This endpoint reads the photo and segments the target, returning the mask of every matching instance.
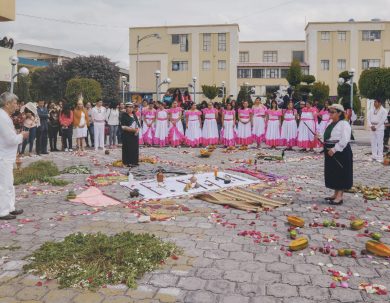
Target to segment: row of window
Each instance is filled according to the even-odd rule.
[[[238,68],[237,71],[237,77],[240,78],[286,78],[289,69],[287,68],[255,68],[251,69],[247,68]],[[302,70],[303,74],[307,75],[309,72],[308,68],[303,68]]]
[[[278,51],[263,51],[263,57],[262,55],[263,61],[261,62],[266,63],[274,63],[278,62]],[[304,62],[304,51],[292,51],[292,62],[293,60],[297,60],[300,62]],[[239,51],[239,62],[243,63],[248,62],[250,62],[249,57],[249,52],[245,51],[241,51],[240,53]]]
[[[172,71],[188,71],[188,61],[172,61]],[[202,70],[205,71],[211,70],[211,61],[207,60],[203,61],[202,62]],[[226,70],[227,65],[226,60],[218,60],[218,70]]]
[[[172,36],[172,44],[179,44],[180,46],[180,51],[183,52],[188,52],[189,48],[188,43],[188,34],[175,34],[173,35]],[[211,51],[212,47],[212,40],[211,33],[203,33],[203,51],[207,52]],[[227,41],[226,33],[218,33],[218,51],[226,51],[226,47]]]
[[[362,33],[362,41],[380,41],[381,37],[381,31],[379,30],[363,30]],[[330,41],[331,33],[330,31],[321,31],[321,40],[324,41]],[[337,35],[339,41],[346,41],[346,31],[339,31],[338,30]]]
[[[371,68],[375,68],[380,67],[380,59],[363,59],[362,62],[362,68],[363,70]],[[329,71],[330,69],[330,60],[320,60],[321,70],[325,71]],[[337,69],[341,71],[346,70],[346,60],[344,59],[338,59],[337,62]]]

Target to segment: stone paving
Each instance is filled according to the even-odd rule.
[[[286,215],[294,214],[303,217],[307,223],[335,218],[341,223],[349,225],[350,216],[361,217],[370,223],[369,230],[382,232],[384,242],[390,244],[390,234],[380,231],[381,226],[390,224],[389,201],[365,201],[360,194],[346,194],[344,205],[331,209],[321,199],[330,193],[323,185],[323,162],[319,154],[305,153],[294,151],[286,153],[286,162],[267,162],[258,164],[261,170],[290,178],[277,186],[273,198],[294,202],[284,207],[258,215],[210,204],[189,198],[178,200],[197,212],[177,217],[171,221],[139,223],[133,211],[122,206],[108,207],[97,213],[91,207],[65,202],[66,190],[78,188],[85,184],[85,175],[61,175],[74,182],[58,192],[33,193],[30,186],[17,186],[18,206],[25,210],[19,221],[0,222],[0,302],[71,302],[75,303],[165,302],[209,303],[324,302],[388,302],[390,297],[364,293],[358,286],[362,282],[378,283],[390,289],[390,269],[388,260],[360,255],[367,237],[357,237],[358,232],[345,228],[306,227],[299,231],[310,239],[310,248],[290,254],[283,249],[289,243],[286,220]],[[137,289],[128,289],[125,285],[108,286],[95,292],[77,289],[59,289],[56,281],[42,281],[37,277],[22,272],[21,268],[27,262],[25,258],[46,241],[60,241],[71,232],[101,232],[112,234],[128,230],[135,232],[151,232],[167,241],[172,241],[184,249],[184,254],[176,260],[170,259],[160,269],[147,274],[139,280]],[[191,163],[217,165],[222,169],[240,165],[232,162],[255,157],[256,149],[229,154],[222,153],[218,148],[208,160],[196,157],[199,149],[143,148],[141,155],[157,155],[162,159],[169,161],[172,168],[189,171],[184,167],[178,167],[176,163],[187,164]],[[369,145],[356,143],[353,147],[355,184],[390,186],[390,168],[368,161]],[[67,153],[53,153],[44,158],[54,160],[60,169],[76,164],[87,164],[94,173],[108,173],[109,163],[120,158],[120,149],[111,151],[110,155],[88,151],[85,156],[78,157]],[[332,245],[336,248],[352,248],[358,252],[358,258],[334,257],[312,249],[324,245]],[[255,243],[251,238],[237,235],[244,230],[255,230],[269,235],[273,234],[281,237],[278,242]],[[346,288],[339,287],[331,288],[332,278],[329,269],[353,273]],[[128,191],[116,185],[101,188],[122,201],[128,201]],[[142,164],[136,171],[150,177],[157,165]],[[215,212],[227,224],[217,224],[212,216]],[[282,151],[264,149],[267,153],[278,154]],[[23,165],[38,159],[25,158]],[[21,247],[12,251],[6,250],[7,246]],[[44,189],[53,190],[49,185]]]

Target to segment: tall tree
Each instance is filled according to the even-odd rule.
[[[300,64],[301,63],[297,60],[293,60],[291,63],[291,65],[287,73],[286,79],[290,85],[295,87],[297,85],[301,83],[302,76],[302,72]]]
[[[205,96],[211,101],[217,97],[219,90],[219,88],[215,85],[211,86],[207,85],[202,85],[202,92],[204,96]]]
[[[73,78],[67,82],[66,95],[67,100],[74,105],[77,101],[80,94],[83,96],[84,102],[95,102],[101,98],[101,92],[102,92],[101,88],[100,83],[93,79],[83,78]]]
[[[313,100],[317,100],[322,105],[324,104],[325,100],[327,100],[329,96],[329,92],[330,90],[328,85],[327,85],[323,82],[314,82],[311,88],[312,98]]]
[[[377,99],[381,101],[390,100],[390,68],[377,68],[373,69],[364,70],[361,75],[359,81],[359,87],[361,95],[367,98],[372,99]]]
[[[340,85],[338,85],[337,90],[338,97],[344,107],[349,108],[351,103],[350,92],[351,88],[350,84],[346,83],[347,81],[351,79],[351,76],[348,71],[344,71],[339,74],[339,78],[343,78],[344,80],[344,84]],[[357,87],[356,83],[354,81],[353,86],[353,108],[356,113],[360,113],[361,111],[361,104],[358,96],[357,95],[358,90]]]

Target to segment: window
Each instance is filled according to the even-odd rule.
[[[226,60],[218,60],[218,70],[226,70]]]
[[[329,41],[330,39],[330,32],[328,31],[322,31],[321,34],[321,40],[324,41]]]
[[[182,52],[188,52],[188,35],[184,34],[180,35],[179,34],[179,38],[180,50]]]
[[[264,69],[252,69],[252,78],[265,78],[265,76]]]
[[[329,60],[321,60],[320,62],[321,66],[321,70],[326,71],[328,71],[330,68]]]
[[[279,69],[275,69],[271,68],[272,69],[266,69],[266,78],[279,78]]]
[[[376,68],[380,67],[380,59],[363,59],[362,62],[362,68],[363,70],[372,68]]]
[[[179,44],[179,35],[175,34],[173,35],[172,36],[172,44]]]
[[[226,51],[226,33],[218,33],[218,51]]]
[[[263,62],[277,62],[277,51],[264,51],[263,54]]]
[[[249,62],[249,52],[239,52],[239,62]]]
[[[309,75],[309,68],[307,67],[303,67],[302,70],[302,74],[305,75]]]
[[[211,34],[209,33],[204,33],[203,36],[203,51],[207,52],[211,51]]]
[[[338,59],[337,62],[337,66],[338,70],[346,70],[346,60],[344,59]]]
[[[188,61],[172,61],[172,71],[187,71],[188,69]]]
[[[207,71],[211,69],[211,62],[208,60],[204,60],[206,61],[202,61],[202,70]]]
[[[281,78],[287,78],[287,76],[289,69],[281,69]]]
[[[238,69],[238,78],[250,78],[251,75],[250,74],[251,70],[249,69]]]
[[[365,41],[380,41],[381,37],[381,31],[377,30],[370,30],[372,31],[367,30],[363,30],[362,33],[362,40]]]
[[[341,41],[346,41],[346,32],[344,31],[339,31],[338,34],[338,40]]]
[[[293,62],[295,60],[297,60],[302,63],[304,62],[304,51],[293,51],[292,54],[292,58]]]

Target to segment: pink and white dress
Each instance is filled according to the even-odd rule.
[[[223,110],[224,120],[223,127],[221,130],[221,143],[225,146],[233,146],[235,145],[237,136],[235,127],[234,122],[235,110]]]
[[[188,110],[185,114],[188,122],[188,128],[186,129],[185,136],[185,140],[186,144],[192,147],[196,147],[196,146],[200,145],[201,141],[202,132],[201,130],[199,118],[201,116],[201,112],[199,110],[195,110],[195,111]]]
[[[218,112],[215,108],[209,109],[207,108],[202,110],[202,111],[204,115],[204,121],[203,125],[202,132],[201,144],[205,146],[214,144],[218,144],[219,136],[218,132],[218,128],[216,119],[216,115]]]
[[[176,123],[176,124],[171,123],[173,122],[169,122],[169,134],[168,136],[170,145],[175,147],[179,145],[183,142],[184,138],[184,131],[182,121],[178,118],[180,117],[182,112],[182,108],[180,107],[175,107],[177,108],[172,108],[168,110],[171,115],[172,119],[175,120],[179,119]]]
[[[326,109],[322,109],[319,114],[321,115],[322,119],[318,126],[318,130],[319,134],[323,136],[324,132],[327,127],[331,122],[330,119],[330,115],[328,110]]]
[[[240,119],[238,123],[237,132],[237,141],[236,139],[237,144],[244,145],[249,145],[253,143],[252,133],[252,129],[250,121],[251,109],[247,108],[248,109],[239,109],[238,111],[238,115]]]
[[[266,132],[265,137],[265,143],[270,146],[277,146],[281,145],[280,128],[280,122],[279,118],[282,114],[281,110],[276,110],[268,109],[266,112],[268,116],[268,120]]]
[[[252,108],[253,118],[253,123],[252,132],[254,143],[255,141],[258,145],[259,144],[263,141],[264,141],[266,129],[265,118],[266,110],[268,109],[264,106],[260,107]]]
[[[156,127],[154,139],[154,144],[158,145],[161,147],[168,145],[168,111],[164,109],[162,110],[157,110],[156,119]]]
[[[317,140],[312,132],[317,133],[316,124],[317,117],[316,113],[317,113],[316,109],[312,108],[308,109],[307,107],[302,109],[301,117],[298,129],[297,146],[305,149],[317,147]]]
[[[141,124],[142,119],[141,117],[142,115],[140,111],[138,110],[136,113],[136,115],[140,124]],[[142,145],[143,143],[143,136],[141,135],[139,135],[139,144]]]
[[[144,144],[152,145],[154,141],[155,131],[155,122],[152,122],[155,120],[156,114],[156,110],[154,109],[149,109],[147,108],[142,111],[142,115],[144,119],[143,125],[142,128],[142,136]],[[149,128],[148,124],[152,124]]]
[[[296,146],[297,140],[297,129],[296,116],[297,112],[294,108],[294,110],[286,110],[284,113],[284,118],[281,130],[281,140],[280,144],[283,146],[291,147]]]

